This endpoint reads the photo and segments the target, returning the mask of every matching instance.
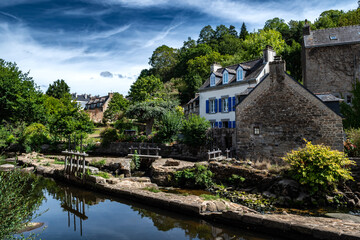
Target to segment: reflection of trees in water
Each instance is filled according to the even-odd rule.
[[[230,236],[221,229],[210,225],[205,221],[201,220],[197,222],[190,219],[186,219],[178,220],[174,218],[163,215],[150,211],[136,207],[132,207],[133,210],[138,212],[141,217],[142,218],[146,217],[151,219],[155,227],[160,231],[168,231],[175,228],[180,228],[184,230],[186,236],[190,238],[209,239],[214,239],[229,240],[236,239],[240,240],[244,238],[234,236]]]

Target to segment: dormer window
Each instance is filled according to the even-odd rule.
[[[225,70],[223,73],[223,84],[227,84],[228,82],[229,75],[227,71]]]
[[[211,88],[213,86],[215,86],[215,76],[213,73],[210,77],[210,84]]]
[[[237,70],[237,81],[242,81],[243,79],[243,75],[244,73],[242,68],[240,66]]]

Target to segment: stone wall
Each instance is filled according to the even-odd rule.
[[[212,140],[209,142],[208,147],[210,149],[218,149],[218,148],[224,152],[225,152],[226,149],[232,150],[232,154],[236,155],[235,154],[236,144],[236,133],[235,129],[231,128],[232,129],[226,128],[214,128],[209,130],[208,135]]]
[[[97,148],[93,153],[96,154],[101,154],[119,156],[126,156],[129,152],[130,147],[141,147],[145,148],[150,147],[158,147],[162,150],[158,154],[164,158],[171,158],[183,160],[194,161],[200,161],[207,160],[207,149],[204,147],[191,147],[184,144],[177,144],[170,146],[164,144],[146,143],[114,142],[109,145],[110,146]]]
[[[352,89],[352,85],[356,79],[360,79],[360,44],[355,44],[351,45],[342,45],[308,48],[303,48],[303,70],[304,84],[311,92],[318,93],[329,92],[346,100],[349,93]]]
[[[270,70],[270,75],[261,82],[236,108],[237,142],[237,153],[240,158],[255,160],[265,160],[278,161],[288,152],[304,145],[304,138],[316,144],[322,143],[330,146],[334,149],[343,151],[343,129],[341,117],[335,113],[316,97],[290,77],[284,72],[285,68],[285,63],[282,61],[271,63]],[[255,134],[255,128],[259,129],[259,134]]]

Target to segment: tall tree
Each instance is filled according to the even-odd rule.
[[[239,36],[240,39],[245,40],[245,39],[249,34],[246,27],[245,23],[243,21],[241,29]]]
[[[236,26],[230,25],[229,30],[229,34],[235,37],[238,37],[238,34],[235,27]]]
[[[159,76],[162,81],[165,82],[169,81],[172,77],[173,69],[177,61],[178,53],[177,49],[172,48],[165,45],[159,46],[161,47],[156,48],[151,57],[149,60],[149,63],[152,67],[155,74]]]
[[[70,94],[70,89],[66,82],[62,79],[59,79],[55,81],[54,80],[53,84],[49,84],[49,88],[47,89],[46,94],[55,98],[60,99]]]
[[[343,121],[344,127],[348,129],[349,128],[360,128],[360,82],[358,79],[354,85],[353,83],[353,89],[351,92],[353,96],[351,105],[349,105],[343,102],[341,104],[341,112],[344,116],[345,117]]]
[[[125,97],[124,99],[123,95],[116,92],[114,92],[112,97],[107,109],[105,110],[104,115],[104,122],[108,122],[108,121],[112,122],[117,120],[127,109],[129,104],[129,102]]]
[[[163,88],[163,84],[160,79],[152,75],[153,76],[142,77],[144,78],[139,78],[132,84],[130,88],[128,97],[130,98],[132,102],[141,102],[155,97],[159,97],[159,93]]]
[[[215,32],[211,26],[210,25],[206,25],[208,26],[203,27],[200,32],[199,37],[197,41],[198,44],[206,43],[206,44],[210,43],[210,41],[214,39]]]
[[[23,121],[31,123],[32,122],[38,121],[43,119],[42,94],[30,76],[29,78],[29,73],[24,73],[18,69],[16,63],[7,62],[1,59],[0,60],[0,123],[4,120],[12,122]]]

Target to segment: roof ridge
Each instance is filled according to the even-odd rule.
[[[331,28],[327,28],[319,29],[311,30],[312,32],[319,31],[324,31],[328,30],[337,29],[350,28],[356,26],[360,27],[360,25],[349,25],[347,26],[335,27]]]

